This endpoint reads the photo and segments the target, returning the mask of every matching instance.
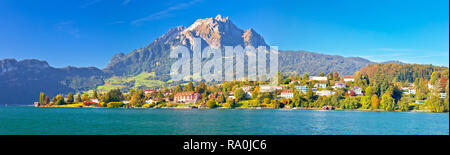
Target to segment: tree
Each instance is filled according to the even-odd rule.
[[[82,102],[81,96],[80,93],[77,93],[77,96],[75,102]]]
[[[226,103],[230,105],[230,108],[235,108],[236,107],[236,103],[234,99],[230,98],[227,98]]]
[[[114,90],[110,90],[107,94],[108,94],[108,99],[106,103],[111,102],[121,102],[123,100],[123,96],[121,91],[118,89],[112,89]]]
[[[255,87],[252,93],[252,98],[254,99],[258,98],[260,90],[261,89],[257,86],[258,87]]]
[[[428,98],[426,104],[431,111],[432,112],[444,112],[448,111],[448,107],[445,106],[449,106],[444,102],[445,101],[440,99],[440,92],[438,90],[434,90]]]
[[[295,105],[295,107],[301,107],[302,105],[302,101],[301,94],[299,94],[299,93],[295,91],[294,94],[292,101],[293,99],[293,105]]]
[[[40,104],[44,104],[45,94],[46,93],[41,92],[40,95],[40,99],[39,100]]]
[[[384,96],[382,96],[380,104],[382,109],[384,109],[386,111],[394,111],[395,109],[395,101],[394,99],[389,92],[386,93],[382,95]]]
[[[430,82],[433,86],[434,85],[436,81],[437,81],[439,77],[439,73],[435,71],[434,72],[433,71],[431,75]]]
[[[367,86],[369,87],[366,87],[365,91],[365,95],[369,97],[372,96],[373,92],[373,90],[371,86]]]
[[[57,101],[56,95],[55,97],[53,97],[51,101],[53,102],[54,105]]]
[[[203,82],[201,82],[195,89],[196,92],[201,94],[205,92],[206,88],[206,84]]]
[[[398,109],[401,111],[409,111],[409,105],[407,97],[402,97],[400,101],[399,100]]]
[[[59,94],[55,97],[56,99],[55,105],[64,105],[65,104],[64,97],[60,94]]]
[[[187,86],[185,87],[185,91],[194,91],[194,86],[192,82],[189,82]]]
[[[93,98],[98,99],[98,95],[97,90],[94,90],[93,93]]]
[[[361,104],[363,109],[369,109],[371,105],[370,97],[368,96],[363,96],[361,99]]]
[[[217,106],[215,100],[208,100],[206,104],[206,106],[210,109],[212,109],[216,107]]]
[[[314,99],[314,94],[311,88],[308,88],[308,91],[306,93],[306,100],[310,103],[312,103]]]
[[[81,99],[84,103],[85,100],[86,102],[90,101],[90,98],[88,94],[83,94],[81,98]]]
[[[336,72],[334,72],[333,75],[333,81],[339,81],[340,79],[339,74]]]
[[[306,72],[303,76],[303,81],[309,81],[309,76]]]
[[[240,88],[238,89],[234,92],[234,94],[237,102],[238,102],[244,99],[245,99],[246,95],[246,93]]]
[[[379,101],[380,103],[378,96],[374,94],[373,96],[372,94],[371,101],[371,108],[374,109],[378,109],[379,107]]]
[[[131,105],[137,107],[141,107],[143,105],[144,101],[141,97],[141,95],[137,92],[135,92],[132,96],[130,102]]]
[[[225,96],[223,94],[219,94],[217,100],[218,103],[225,103],[226,101],[225,100]]]
[[[175,90],[174,93],[176,93],[174,94],[179,93],[183,91],[181,85],[177,85]]]
[[[44,103],[44,105],[46,105],[50,103],[50,99],[49,96],[45,96]]]
[[[271,103],[274,109],[277,109],[282,108],[281,105],[278,100],[272,100]]]
[[[322,77],[326,75],[324,74],[326,73],[322,72],[318,75]]]
[[[67,103],[69,104],[73,104],[74,102],[74,98],[73,93],[69,93],[67,97]]]

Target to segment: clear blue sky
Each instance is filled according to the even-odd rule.
[[[449,66],[449,0],[333,0],[275,1],[256,1],[232,0],[224,1],[202,0],[173,0],[161,1],[137,0],[0,0],[0,59],[9,58],[15,58],[19,60],[31,58],[44,60],[48,61],[50,65],[58,67],[69,66],[93,66],[104,68],[114,54],[119,52],[128,53],[132,50],[146,45],[171,28],[179,25],[188,26],[199,18],[215,17],[218,13],[229,17],[237,26],[243,29],[253,28],[265,38],[266,42],[283,50],[304,50],[327,54],[347,56],[358,56],[374,61],[398,60],[410,63],[417,63]]]

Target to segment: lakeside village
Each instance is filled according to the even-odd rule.
[[[449,107],[448,100],[448,69],[444,72],[435,72],[428,78],[418,78],[412,83],[393,80],[385,77],[369,79],[369,76],[358,72],[353,76],[340,77],[338,73],[321,74],[317,76],[310,76],[306,73],[302,76],[283,76],[279,74],[279,85],[273,86],[265,82],[239,81],[232,81],[211,85],[203,82],[197,83],[190,82],[186,84],[155,90],[137,90],[131,89],[128,93],[123,93],[118,89],[98,93],[95,89],[91,94],[75,94],[70,93],[64,96],[60,94],[51,99],[43,93],[40,94],[40,102],[35,102],[35,107],[80,107],[103,108],[177,108],[181,109],[204,108],[245,108],[260,109],[265,108],[282,109],[313,109],[338,110],[395,111],[434,112],[448,112]]]

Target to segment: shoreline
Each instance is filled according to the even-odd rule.
[[[428,113],[440,113],[438,112],[431,112],[431,110],[419,110],[401,111],[397,110],[393,111],[386,111],[379,109],[374,110],[368,109],[341,109],[327,110],[320,108],[280,108],[277,110],[307,110],[328,111],[352,111],[373,112],[407,112]],[[190,106],[170,107],[163,107],[151,108],[143,107],[123,108],[113,108],[101,107],[83,106],[79,107],[71,106],[40,106],[35,108],[82,108],[103,109],[211,109],[209,108],[199,108],[197,107],[193,108],[193,106],[189,107]],[[236,108],[211,108],[214,109],[246,109],[259,110],[270,109],[274,109],[276,108],[260,107],[261,108],[255,107],[248,107],[246,108],[238,107]],[[36,107],[34,106],[21,106],[24,107]],[[448,112],[441,112],[444,113],[450,113]]]

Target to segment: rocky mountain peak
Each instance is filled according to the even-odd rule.
[[[206,43],[213,47],[229,46],[233,46],[240,45],[245,46],[249,45],[258,46],[266,45],[264,39],[252,29],[244,31],[236,26],[232,22],[228,17],[224,17],[219,14],[215,18],[211,18],[199,19],[190,26],[184,30],[179,38],[184,42],[188,42],[192,43],[193,39],[198,37],[203,39]]]
[[[222,17],[219,13],[215,18],[215,20],[223,22],[227,22],[228,21],[228,17]]]

